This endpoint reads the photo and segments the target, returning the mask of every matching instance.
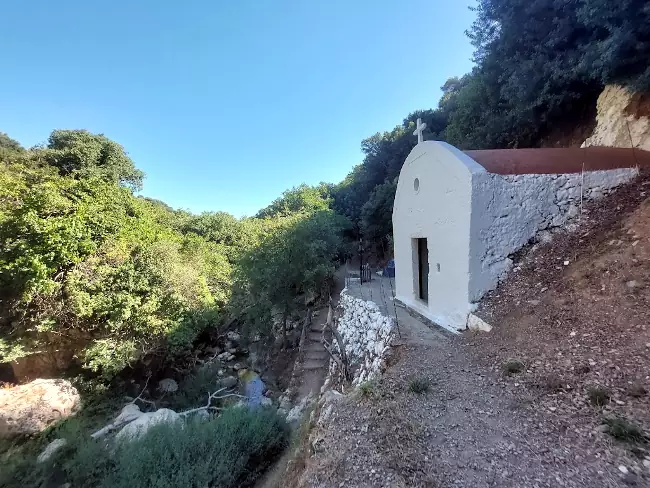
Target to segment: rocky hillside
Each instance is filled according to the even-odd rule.
[[[515,268],[515,273],[483,302],[479,315],[496,326],[491,334],[474,338],[472,343],[475,356],[496,371],[507,361],[514,358],[525,366],[514,380],[521,386],[522,398],[528,398],[527,410],[533,419],[540,411],[552,412],[554,422],[572,441],[600,445],[600,456],[609,457],[621,447],[625,450],[627,459],[619,459],[621,470],[632,479],[643,473],[647,481],[650,465],[647,443],[650,430],[650,319],[650,195],[650,177],[647,173],[585,213],[579,229],[572,233],[554,235],[551,243],[535,245]]]
[[[581,147],[594,146],[627,147],[634,147],[650,151],[650,96],[646,93],[636,93],[617,85],[607,85],[599,97],[597,104],[596,126],[592,134]]]

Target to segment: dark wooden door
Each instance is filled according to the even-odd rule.
[[[427,238],[418,238],[418,262],[419,298],[424,301],[428,301],[428,280],[429,270],[428,253]]]

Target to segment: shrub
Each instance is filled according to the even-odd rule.
[[[177,411],[187,410],[198,406],[205,405],[208,395],[220,388],[218,371],[221,367],[219,362],[214,362],[202,366],[194,373],[184,378],[179,385],[178,391],[165,399],[168,403],[168,407]]]
[[[71,486],[98,486],[106,488],[159,488],[216,486],[225,488],[251,485],[288,444],[289,432],[285,421],[273,411],[264,409],[253,411],[232,408],[225,411],[218,417],[208,420],[190,419],[185,423],[153,426],[141,439],[121,445],[111,454],[101,441],[86,441],[78,445],[67,461],[62,464]]]
[[[515,359],[509,359],[502,364],[503,371],[506,376],[511,376],[520,373],[524,371],[525,367],[524,363],[519,360]]]
[[[602,406],[606,405],[609,401],[611,396],[609,389],[598,385],[594,386],[590,386],[587,391],[589,399],[592,405],[597,406]]]
[[[377,396],[376,389],[378,385],[376,381],[372,380],[367,381],[363,382],[358,386],[358,393],[360,397],[365,398],[373,398]]]
[[[607,432],[613,437],[619,440],[629,442],[642,442],[646,437],[642,429],[638,426],[623,418],[611,417],[613,418],[605,418],[603,422],[607,427]]]
[[[416,394],[423,394],[428,392],[430,388],[430,381],[426,378],[416,378],[411,380],[408,386],[409,391]]]

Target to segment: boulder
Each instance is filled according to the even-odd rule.
[[[50,460],[53,455],[67,444],[67,439],[57,439],[52,441],[37,458],[37,463],[42,463]]]
[[[69,381],[60,379],[38,379],[29,383],[5,389],[0,389],[0,438],[8,438],[35,434],[43,430],[53,423],[74,413],[80,405],[80,398],[78,392]]]
[[[98,438],[103,436],[110,432],[119,428],[125,424],[129,423],[143,415],[143,413],[135,403],[129,403],[123,407],[121,412],[114,420],[114,421],[101,429],[91,434],[91,438]]]
[[[115,420],[114,423],[118,424],[130,422],[138,418],[143,415],[143,414],[137,404],[131,403],[126,405],[122,408],[121,412]]]
[[[492,330],[492,326],[483,320],[479,317],[475,315],[470,313],[467,320],[467,327],[469,330],[478,331],[490,332]]]
[[[236,342],[240,341],[241,336],[237,332],[231,331],[230,330],[227,334],[227,339],[231,341]]]
[[[120,430],[116,436],[116,441],[131,441],[136,440],[143,436],[152,426],[162,424],[171,424],[181,419],[180,415],[172,410],[163,408],[153,412],[143,413],[130,423]]]
[[[174,380],[170,378],[165,378],[160,380],[158,384],[158,390],[164,393],[172,393],[178,391],[178,383]]]
[[[295,406],[287,413],[286,419],[288,423],[294,426],[301,420],[304,413],[314,402],[314,395],[315,394],[311,393],[305,397]]]
[[[217,356],[217,359],[221,361],[226,361],[224,362],[232,361],[235,357],[233,354],[227,351],[225,351]]]

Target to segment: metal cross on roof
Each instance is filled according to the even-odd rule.
[[[413,135],[417,135],[418,139],[418,143],[424,142],[423,141],[423,132],[426,127],[427,127],[426,123],[422,123],[420,118],[418,118],[417,121],[416,125],[416,129],[413,133]]]

